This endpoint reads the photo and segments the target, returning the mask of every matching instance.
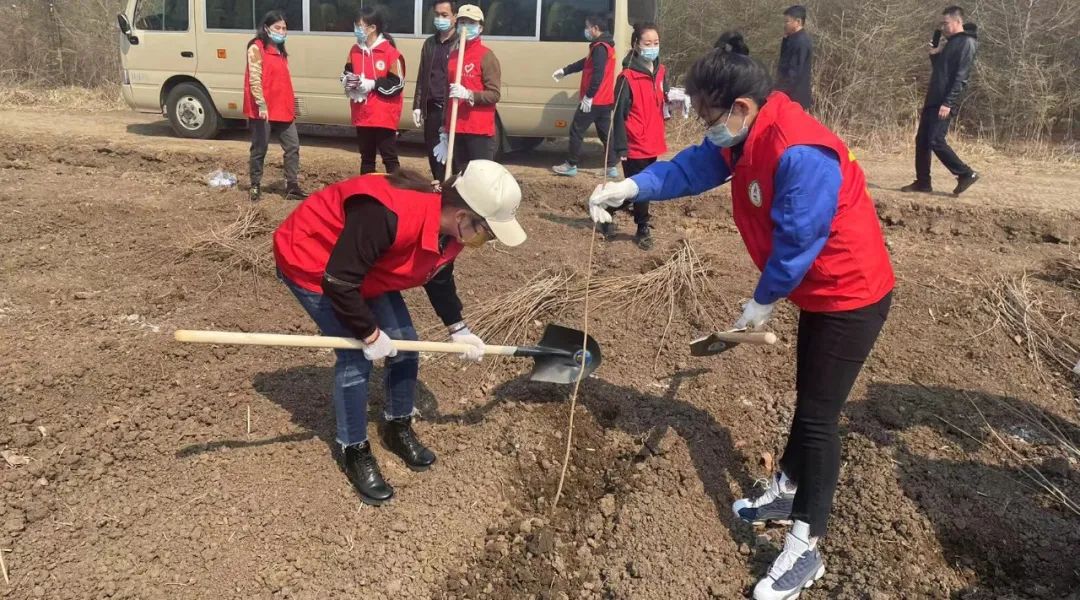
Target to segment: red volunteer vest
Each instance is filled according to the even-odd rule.
[[[295,120],[295,97],[287,60],[280,52],[275,44],[266,47],[258,38],[251,43],[260,49],[262,57],[262,93],[267,106],[269,121],[278,122],[291,122]],[[250,68],[248,67],[244,79],[244,113],[250,120],[259,118],[258,109],[250,85]]]
[[[655,78],[641,72],[628,68],[623,70],[621,74],[631,93],[632,103],[625,121],[628,149],[627,158],[632,159],[655,158],[667,152],[665,124],[663,109],[665,98],[663,87],[665,72],[664,65],[659,65],[655,74]]]
[[[733,171],[731,185],[734,221],[756,266],[762,271],[772,251],[773,222],[770,215],[774,189],[774,177],[782,154],[793,145],[811,145],[831,149],[839,159],[842,179],[837,208],[827,242],[798,287],[790,294],[789,299],[803,310],[814,312],[834,312],[858,309],[876,303],[894,288],[895,279],[874,205],[866,185],[864,173],[844,143],[782,92],[773,92],[761,109],[746,140],[743,153]],[[722,149],[722,155],[727,164],[731,165],[731,149]]]
[[[597,41],[590,44],[590,51],[584,66],[579,90],[580,96],[584,98],[595,68],[592,58],[592,51],[596,45],[603,45],[607,48],[608,58],[607,62],[604,66],[604,76],[600,86],[593,98],[593,104],[597,106],[614,105],[614,79],[616,62],[614,47],[609,43]]]
[[[494,137],[495,133],[495,119],[496,109],[495,105],[471,105],[466,101],[460,101],[459,107],[456,133]],[[484,90],[482,67],[482,60],[490,51],[478,38],[466,43],[461,86],[478,93]],[[451,84],[456,81],[458,49],[454,48],[450,54],[448,69],[448,80]],[[445,129],[448,133],[450,126],[451,108],[445,109]]]
[[[364,103],[350,102],[353,126],[374,127],[398,130],[403,106],[403,94],[388,98],[372,90]],[[363,78],[377,80],[387,76],[389,70],[402,56],[398,49],[385,40],[372,49],[370,54],[362,50],[354,43],[349,54],[349,61],[355,74]],[[403,81],[406,75],[403,68],[400,75]]]
[[[405,290],[423,285],[443,267],[453,261],[464,247],[456,240],[449,243],[441,255],[439,250],[441,198],[439,194],[403,190],[393,187],[384,175],[363,175],[331,185],[314,193],[293,210],[274,233],[274,253],[277,266],[288,279],[310,292],[323,293],[321,285],[326,265],[344,227],[345,215],[344,208],[345,200],[354,195],[367,195],[379,201],[397,216],[397,231],[393,244],[373,265],[364,279],[361,289],[362,297],[372,298],[388,292]]]

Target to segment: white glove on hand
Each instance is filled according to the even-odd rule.
[[[364,342],[363,355],[370,361],[374,361],[383,358],[396,356],[398,352],[391,342],[391,338],[383,331],[380,329],[376,331],[376,338],[370,342]]]
[[[432,153],[436,160],[441,164],[445,164],[448,153],[448,135],[445,133],[440,133],[439,142],[433,149]]]
[[[450,84],[449,97],[467,101],[473,103],[474,95],[472,91],[459,84]]]
[[[636,197],[640,191],[637,185],[632,179],[628,178],[618,182],[610,182],[598,185],[589,199],[589,211],[594,223],[609,223],[613,220],[608,210],[610,208],[617,208],[627,201]]]
[[[344,72],[341,77],[340,80],[343,85],[344,89],[349,90],[356,89],[359,85],[360,81],[360,77],[352,73]]]
[[[560,69],[556,70],[552,75],[553,81],[557,82],[566,76],[565,75],[564,69]]]
[[[362,93],[367,94],[371,92],[375,88],[376,82],[372,79],[360,79],[358,88]]]
[[[421,127],[423,123],[423,117],[421,109],[416,109],[412,111],[412,116],[414,124],[417,128]]]
[[[461,359],[480,362],[485,354],[484,342],[480,337],[474,334],[466,327],[450,335],[453,343],[464,344],[472,346],[471,348],[461,355]]]
[[[580,104],[580,110],[584,113],[590,113],[593,103],[593,99],[589,97],[584,97]]]
[[[759,329],[769,321],[775,306],[775,303],[764,305],[758,303],[752,299],[744,305],[744,310],[742,316],[735,322],[734,329]]]

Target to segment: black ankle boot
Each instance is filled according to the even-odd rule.
[[[383,478],[371,449],[369,441],[361,444],[345,447],[341,463],[341,467],[365,504],[379,506],[393,497],[395,491]]]
[[[636,244],[643,250],[649,251],[653,246],[653,239],[651,235],[651,227],[647,224],[643,224],[638,226],[635,238]]]
[[[435,454],[421,443],[411,426],[412,420],[410,416],[386,421],[381,428],[383,442],[389,450],[403,459],[408,467],[415,471],[425,471],[437,460]]]
[[[308,194],[302,190],[298,183],[293,182],[287,184],[285,196],[286,200],[302,200],[307,198]]]

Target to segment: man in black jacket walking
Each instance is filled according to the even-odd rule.
[[[960,159],[948,144],[945,138],[962,93],[968,84],[977,49],[977,30],[974,24],[964,24],[964,11],[956,5],[943,10],[941,32],[944,38],[939,44],[936,36],[929,52],[932,66],[932,73],[918,128],[915,159],[916,179],[913,183],[902,188],[904,192],[931,192],[931,150],[958,181],[953,193],[958,195],[969,188],[979,177],[977,173]]]
[[[447,101],[447,92],[449,88],[448,69],[451,51],[457,38],[456,27],[456,2],[445,0],[433,2],[433,17],[436,33],[428,38],[423,45],[416,87],[413,97],[413,121],[417,128],[423,126],[425,146],[431,172],[434,180],[441,181],[445,178],[445,167],[433,155],[433,150],[440,142],[440,129],[444,122],[444,111]]]
[[[782,41],[779,60],[777,66],[777,89],[784,92],[793,100],[799,103],[807,111],[812,105],[811,82],[812,53],[813,54],[811,37],[804,29],[807,16],[806,7],[795,4],[784,11],[785,22],[784,27],[785,35]]]

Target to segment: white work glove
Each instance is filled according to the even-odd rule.
[[[364,341],[363,355],[370,361],[396,356],[398,352],[392,343],[390,336],[380,329],[376,329],[375,339],[369,342]]]
[[[344,72],[341,77],[340,80],[345,90],[352,90],[357,89],[360,83],[360,77],[352,73]]]
[[[580,108],[581,112],[586,113],[590,113],[593,103],[593,99],[589,97],[584,97],[580,104]]]
[[[759,329],[767,323],[771,317],[776,303],[764,305],[758,303],[752,299],[744,305],[742,316],[735,322],[734,329]]]
[[[439,142],[433,149],[432,153],[435,159],[441,164],[445,164],[448,153],[448,135],[445,133],[439,133]]]
[[[618,182],[609,182],[597,186],[589,199],[589,211],[594,223],[609,223],[613,220],[608,210],[622,206],[626,201],[631,200],[639,194],[639,188],[632,179],[628,178]]]
[[[359,84],[358,88],[363,94],[368,94],[374,89],[376,84],[375,80],[371,79],[361,78]]]
[[[459,84],[450,84],[449,97],[467,101],[472,103],[474,99],[474,95],[472,91]]]
[[[564,69],[560,68],[553,73],[552,77],[555,82],[559,82],[565,75]]]
[[[483,340],[478,336],[472,333],[467,326],[456,332],[451,334],[452,343],[465,344],[472,346],[471,348],[461,355],[461,359],[480,362],[485,354],[485,345]]]
[[[423,118],[421,109],[413,109],[412,116],[414,124],[417,128],[421,127],[423,123]]]

